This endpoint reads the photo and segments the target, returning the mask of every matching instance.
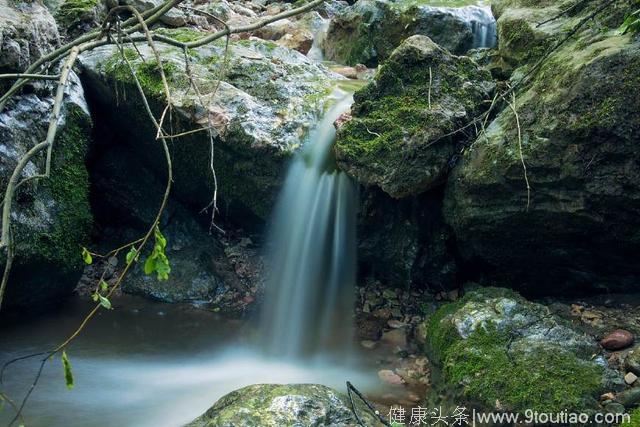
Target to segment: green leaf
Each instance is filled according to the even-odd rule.
[[[91,296],[92,300],[95,302],[97,302],[99,298],[99,294],[96,292],[94,292]]]
[[[85,264],[89,265],[92,264],[93,260],[91,255],[89,251],[85,248],[83,246],[82,251],[82,257],[85,263]]]
[[[100,300],[100,305],[106,309],[112,309],[112,306],[110,302],[107,298],[103,296],[98,294],[99,302]]]
[[[138,252],[135,247],[132,246],[126,256],[126,262],[127,264],[131,264],[133,261],[137,259]]]
[[[154,270],[155,272],[156,265],[154,255],[153,257],[153,254],[147,258],[144,265],[144,273],[147,275],[151,274]]]
[[[62,361],[63,365],[66,384],[66,385],[69,390],[73,389],[74,385],[74,381],[72,371],[71,364],[68,357],[66,353],[67,352],[63,350],[62,357]]]
[[[109,286],[104,280],[101,280],[100,284],[100,288],[102,292],[106,292],[108,290]]]

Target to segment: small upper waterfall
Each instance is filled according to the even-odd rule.
[[[495,46],[497,42],[497,35],[496,22],[489,6],[466,6],[468,7],[459,8],[460,13],[471,26],[473,37],[473,41],[472,48],[491,48]]]
[[[296,357],[317,354],[320,349],[348,349],[352,340],[352,318],[356,255],[355,227],[356,193],[353,182],[335,167],[331,149],[335,135],[334,122],[352,103],[352,96],[345,96],[327,112],[322,120],[310,134],[305,146],[295,155],[289,169],[274,215],[267,246],[267,267],[269,271],[262,321],[263,335],[268,353],[279,356]]]

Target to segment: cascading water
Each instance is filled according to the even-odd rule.
[[[352,96],[344,96],[328,112],[310,135],[303,149],[296,154],[290,167],[274,215],[267,247],[270,272],[268,280],[262,321],[263,335],[267,352],[272,355],[291,357],[311,356],[331,348],[341,351],[348,350],[352,340],[352,318],[356,255],[355,229],[356,192],[350,179],[335,167],[331,149],[335,135],[334,122],[352,103]]]
[[[473,36],[473,41],[472,48],[490,48],[495,46],[497,41],[497,37],[496,22],[489,6],[470,6],[466,7],[460,8],[460,13],[466,21],[470,24]]]

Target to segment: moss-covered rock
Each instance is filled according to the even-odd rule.
[[[100,19],[106,17],[105,8],[102,2],[95,0],[64,0],[60,5],[55,16],[57,21],[62,29],[70,36],[78,36],[98,26]]]
[[[222,215],[229,214],[238,222],[254,227],[268,216],[281,180],[284,166],[291,153],[298,148],[309,127],[321,112],[336,81],[342,78],[296,52],[273,43],[256,40],[240,40],[231,42],[226,73],[222,82],[218,83],[224,56],[224,40],[189,52],[190,69],[206,107],[201,108],[199,97],[190,86],[185,70],[185,57],[182,50],[164,45],[159,48],[165,61],[163,67],[171,88],[173,133],[178,133],[206,127],[211,123],[213,140],[203,130],[172,141],[170,145],[174,168],[174,194],[187,205],[199,211],[210,203],[213,196],[214,181],[211,169],[211,142],[214,143],[215,168]],[[147,118],[127,65],[110,46],[94,50],[82,58],[88,90],[99,105],[110,115],[107,119],[117,124],[122,140],[130,144],[141,160],[154,169],[159,176],[165,175],[164,158],[159,144],[154,143],[156,131]],[[165,104],[163,87],[158,67],[149,49],[139,46],[147,61],[141,62],[134,50],[124,51],[132,62],[156,116],[160,117]],[[205,35],[193,29],[175,29],[164,32],[183,41]]]
[[[617,3],[552,54],[529,83],[520,89],[516,100],[517,120],[510,108],[506,107],[464,154],[449,179],[445,199],[445,219],[454,228],[463,258],[483,266],[483,273],[521,285],[526,290],[539,293],[560,292],[570,288],[583,290],[589,288],[629,289],[637,287],[638,265],[629,261],[629,257],[640,251],[640,179],[638,135],[640,131],[640,98],[636,95],[640,82],[640,43],[629,36],[621,36],[614,30],[624,17],[623,9],[633,10],[633,1]],[[542,26],[540,31],[551,32],[554,37],[562,35],[598,6],[594,3],[568,17],[558,19]],[[514,73],[515,80],[531,67],[526,64]],[[523,159],[531,189],[529,202]],[[508,6],[501,10],[502,16],[512,13]],[[543,15],[550,15],[556,10],[554,6]],[[537,19],[526,24],[531,27],[537,25]],[[524,2],[511,2],[519,8]]]
[[[312,384],[292,384],[288,385],[260,384],[248,386],[225,395],[200,417],[187,425],[187,427],[269,427],[292,426],[334,426],[355,427],[360,425],[351,409],[351,405],[346,397],[325,386]],[[357,404],[358,414],[365,425],[374,427],[382,424],[361,404]]]
[[[89,200],[89,180],[85,160],[88,149],[92,124],[79,81],[74,75],[63,104],[62,117],[54,145],[50,178],[28,183],[17,191],[13,208],[12,222],[14,229],[15,259],[7,291],[7,306],[24,306],[51,301],[72,291],[82,271],[83,263],[80,254],[81,245],[86,244],[92,222]],[[0,159],[0,187],[4,189],[18,159],[31,147],[45,139],[53,102],[52,97],[41,97],[31,94],[16,98],[9,106],[8,111],[0,115],[0,137],[2,144]],[[44,172],[44,156],[27,164],[23,178]]]
[[[392,197],[399,198],[421,193],[442,183],[448,171],[451,159],[456,151],[456,143],[460,141],[458,136],[450,137],[446,135],[480,112],[493,87],[490,74],[468,58],[454,56],[424,36],[412,36],[403,43],[381,67],[373,82],[355,94],[355,102],[352,108],[353,118],[339,129],[335,147],[336,156],[339,166],[363,184],[379,186]]]
[[[550,313],[545,306],[527,301],[513,291],[497,288],[479,288],[468,293],[458,301],[441,306],[426,322],[426,343],[433,360],[441,364],[445,383],[450,387],[459,388],[466,399],[484,408],[519,412],[527,410],[552,413],[593,410],[597,408],[597,398],[600,392],[609,389],[612,372],[602,357],[592,358],[598,351],[595,341],[577,332]]]
[[[476,6],[474,2],[441,2],[419,1],[359,0],[353,5],[338,12],[331,21],[323,45],[323,49],[327,58],[344,64],[353,65],[360,63],[372,67],[388,58],[396,47],[408,37],[418,34],[430,37],[437,43],[456,53],[463,53],[478,43],[474,39],[474,28],[484,25],[491,27],[488,31],[494,34],[493,18],[487,9]]]

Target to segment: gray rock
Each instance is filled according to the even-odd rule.
[[[594,410],[598,408],[596,399],[605,391],[610,391],[613,378],[621,379],[620,374],[608,366],[605,360],[592,358],[599,351],[596,342],[591,338],[574,330],[571,325],[556,317],[545,306],[527,301],[513,291],[497,288],[479,288],[469,292],[458,301],[443,306],[430,317],[422,329],[431,358],[442,366],[446,386],[462,391],[465,398],[482,404],[485,408],[512,411],[523,411],[527,410],[551,412],[562,410]]]
[[[359,426],[346,397],[325,386],[312,384],[297,384],[285,385],[264,384],[248,386],[228,394],[220,399],[203,415],[185,427],[276,427],[285,426],[300,427],[315,426],[354,427]],[[357,404],[358,414],[367,426],[377,426],[381,424],[362,405]]]
[[[201,107],[198,97],[190,88],[184,70],[184,54],[180,49],[164,46],[158,47],[166,61],[165,68],[171,85],[174,129],[188,130],[206,127],[211,122],[215,154],[214,166],[218,177],[220,204],[238,222],[254,227],[268,216],[279,187],[285,162],[300,145],[306,132],[322,110],[336,81],[343,78],[314,63],[298,52],[261,40],[242,40],[232,42],[226,76],[218,86],[217,78],[223,58],[224,42],[220,41],[195,50],[191,58],[190,68],[205,102],[206,110]],[[156,133],[145,116],[137,91],[131,80],[127,66],[120,61],[113,48],[103,47],[82,56],[86,88],[105,109],[115,114],[108,119],[132,131],[122,134],[139,157],[156,168],[156,173],[162,175],[164,169],[161,150],[157,144],[151,148],[139,141],[154,141]],[[213,195],[213,180],[210,166],[211,146],[207,132],[198,132],[182,138],[172,151],[176,194],[185,204],[200,210],[209,204]],[[148,63],[133,60],[158,118],[164,108],[163,93],[158,71],[149,49],[139,46]],[[193,30],[179,29],[165,32],[173,36],[194,37],[203,35]]]
[[[11,0],[0,0],[0,72],[22,72],[33,62],[43,55],[57,47],[60,41],[56,23],[49,11],[39,0],[15,3]]]

